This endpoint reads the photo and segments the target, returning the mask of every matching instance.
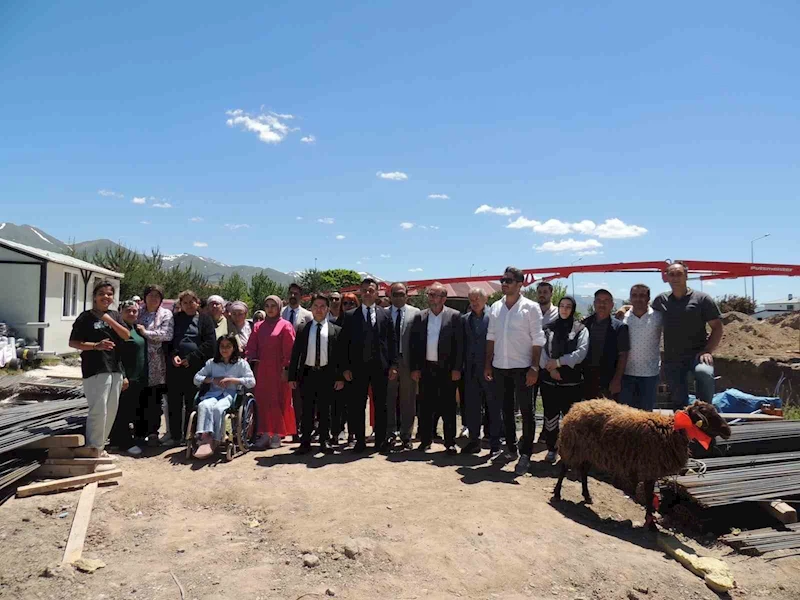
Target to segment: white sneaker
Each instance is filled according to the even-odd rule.
[[[143,450],[137,445],[135,445],[127,449],[127,454],[134,456],[139,456],[142,454]]]
[[[515,468],[515,473],[520,476],[525,474],[528,472],[530,465],[530,459],[528,455],[521,454]]]
[[[271,449],[279,449],[282,445],[282,438],[280,435],[276,434],[269,438],[268,447]]]
[[[462,427],[459,437],[464,438],[468,438],[469,436],[469,429],[465,426],[463,427]]]
[[[553,464],[556,462],[557,458],[557,452],[554,450],[550,450],[547,454],[545,458],[545,462]]]

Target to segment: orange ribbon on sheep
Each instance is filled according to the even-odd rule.
[[[708,449],[711,441],[711,437],[700,429],[691,419],[686,411],[679,411],[675,413],[674,420],[674,430],[677,431],[684,430],[690,440],[695,440],[702,445],[704,449]]]

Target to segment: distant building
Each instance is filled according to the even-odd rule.
[[[762,320],[771,317],[785,314],[800,310],[800,299],[796,298],[790,293],[787,297],[763,303],[763,309],[751,315],[758,320]]]
[[[5,322],[23,338],[38,345],[41,351],[59,354],[75,352],[68,344],[72,326],[77,316],[92,305],[92,291],[95,284],[102,280],[108,280],[115,288],[115,300],[119,300],[120,282],[124,275],[67,255],[40,249],[0,238],[0,321]]]

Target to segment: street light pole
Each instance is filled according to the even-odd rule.
[[[470,269],[469,274],[471,278],[472,273],[472,269],[473,269],[475,265],[474,263],[470,266]]]
[[[751,241],[751,266],[754,262],[754,242],[765,238],[771,235],[769,233],[756,238]],[[756,300],[755,296],[754,285],[754,276],[751,276],[751,284],[752,298],[754,305],[754,310],[755,308]]]
[[[573,299],[575,296],[574,275],[574,273],[571,274],[572,293]],[[579,262],[584,258],[582,257],[576,260],[577,261],[572,262],[570,266],[573,266]]]

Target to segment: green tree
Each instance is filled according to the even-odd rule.
[[[553,293],[551,303],[555,306],[557,306],[561,299],[568,294],[567,287],[565,284],[558,282],[550,282],[553,288]],[[538,302],[538,297],[536,289],[536,286],[531,286],[523,291],[523,295],[535,302]],[[502,297],[502,292],[499,296]]]
[[[429,303],[427,295],[427,288],[418,289],[416,291],[416,295],[410,296],[408,298],[408,304],[409,304],[421,310],[429,308]]]
[[[338,291],[345,287],[359,285],[363,277],[353,270],[347,269],[329,269],[319,273],[321,281],[321,291],[329,292],[334,291]]]
[[[733,311],[751,315],[755,313],[755,305],[751,298],[737,295],[726,295],[716,299],[721,312],[731,312]]]
[[[310,268],[303,272],[298,279],[298,283],[301,287],[303,291],[303,294],[315,294],[319,292],[326,291],[325,284],[322,276],[322,272],[315,268]]]
[[[252,301],[252,312],[261,309],[265,298],[270,295],[276,295],[283,299],[287,297],[287,288],[276,282],[267,276],[263,270],[252,277],[248,291],[248,294]]]
[[[238,272],[234,272],[227,281],[223,275],[219,283],[219,292],[226,301],[235,301],[240,300],[249,303],[250,299],[248,292],[248,285]]]

